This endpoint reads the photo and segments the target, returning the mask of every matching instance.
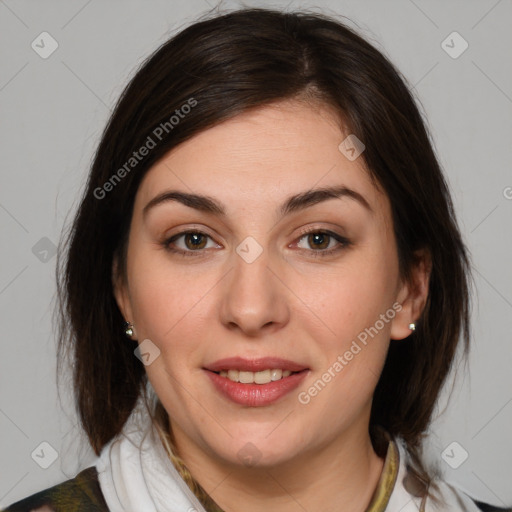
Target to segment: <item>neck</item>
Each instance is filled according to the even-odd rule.
[[[174,432],[176,445],[180,447],[179,452],[192,476],[225,512],[239,512],[241,503],[245,512],[258,512],[266,507],[279,512],[303,512],[309,510],[338,511],[341,503],[345,512],[364,512],[369,504],[383,469],[384,460],[375,453],[368,431],[354,428],[326,445],[303,452],[298,456],[278,466],[266,467],[248,467],[229,464],[223,461],[210,458],[205,455],[204,451],[188,440],[183,432],[175,428]]]

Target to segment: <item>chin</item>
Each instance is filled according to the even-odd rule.
[[[233,438],[230,444],[234,451],[228,448],[229,452],[226,452],[227,445],[219,447],[218,455],[230,464],[252,468],[270,468],[284,464],[299,455],[300,448],[300,442],[293,443],[288,436],[285,440],[281,438],[269,439],[261,436],[261,429],[258,435],[252,436],[245,435],[237,439]]]

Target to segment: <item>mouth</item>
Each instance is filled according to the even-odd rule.
[[[240,357],[232,357],[219,360],[202,368],[228,379],[233,382],[245,384],[266,384],[284,379],[296,373],[308,370],[306,366],[297,362],[277,357],[264,357],[256,359],[248,359]]]
[[[232,357],[220,360],[203,367],[215,389],[226,398],[237,404],[252,407],[266,406],[276,402],[296,389],[311,371],[306,365],[296,362],[276,357],[265,357],[257,359],[247,359],[240,357]]]
[[[301,372],[281,369],[268,369],[256,372],[248,371],[244,371],[236,369],[222,369],[224,370],[213,372],[222,377],[226,378],[235,383],[250,384],[257,384],[262,385],[281,380],[290,376],[291,375],[307,371],[307,369],[301,370]]]

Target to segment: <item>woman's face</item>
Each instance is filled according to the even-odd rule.
[[[361,157],[353,160],[353,152],[338,149],[348,133],[343,134],[334,115],[327,110],[289,101],[251,111],[201,133],[177,147],[146,173],[136,196],[127,252],[127,282],[116,286],[116,297],[125,318],[134,324],[149,379],[169,415],[178,447],[183,452],[205,454],[217,463],[276,465],[331,446],[342,439],[366,439],[372,396],[387,354],[390,338],[401,339],[410,334],[408,327],[417,312],[408,287],[399,280],[397,253],[388,198],[371,184]],[[301,372],[282,377],[280,370],[288,369]],[[337,189],[340,193],[314,193],[320,189]],[[232,368],[228,376],[212,372]],[[286,361],[258,361],[264,358],[278,358]],[[215,363],[236,356],[239,360]]]

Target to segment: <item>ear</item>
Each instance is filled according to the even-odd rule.
[[[412,332],[408,324],[417,322],[422,313],[428,298],[429,283],[432,265],[430,252],[426,249],[422,249],[415,252],[415,262],[411,271],[411,277],[409,282],[403,282],[400,286],[396,300],[402,305],[402,309],[398,311],[392,321],[390,338],[394,340],[400,340],[409,336]]]
[[[132,322],[133,318],[127,283],[125,278],[120,271],[117,257],[114,257],[112,267],[112,281],[113,293],[121,313],[126,321]]]

